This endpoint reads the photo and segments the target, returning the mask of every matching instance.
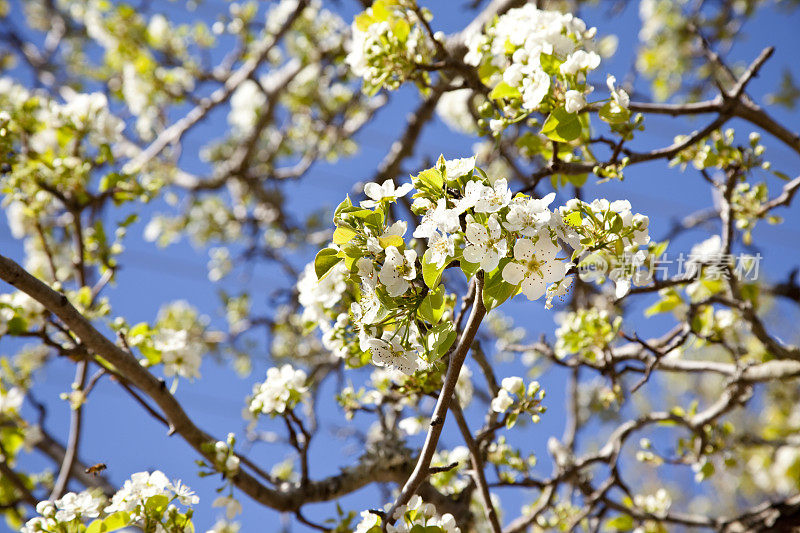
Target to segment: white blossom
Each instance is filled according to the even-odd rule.
[[[454,238],[450,235],[436,232],[428,239],[428,250],[430,250],[430,259],[431,263],[436,265],[437,268],[442,268],[446,262],[448,258],[454,256],[455,248]]]
[[[577,50],[572,54],[560,65],[559,69],[562,74],[569,75],[574,75],[581,71],[587,71],[596,69],[599,65],[601,59],[599,55],[594,52],[587,52],[583,50]]]
[[[273,415],[280,414],[292,409],[299,403],[305,399],[309,390],[306,384],[307,374],[301,369],[295,369],[288,363],[279,368],[275,367],[268,369],[265,382],[254,384],[253,395],[250,399],[248,408],[251,413],[260,413]]]
[[[372,338],[366,342],[372,354],[372,362],[379,366],[386,366],[395,368],[408,375],[412,374],[418,369],[419,365],[415,351],[405,349],[394,339],[386,340],[382,339]]]
[[[612,75],[607,76],[607,85],[612,97],[612,113],[618,113],[629,108],[630,100],[629,95],[622,89],[615,88],[616,78]]]
[[[475,120],[470,111],[469,102],[473,94],[473,89],[460,89],[443,93],[440,97],[436,107],[436,113],[450,129],[456,132],[472,135],[479,133]]]
[[[458,231],[460,227],[458,216],[460,213],[459,209],[448,208],[446,199],[443,198],[438,200],[435,208],[429,211],[423,216],[419,225],[415,230],[413,234],[414,238],[431,238],[436,232],[448,233]]]
[[[568,90],[565,94],[565,110],[569,113],[576,113],[585,107],[587,104],[584,94],[582,92],[575,90]]]
[[[498,392],[497,396],[491,400],[491,409],[495,412],[500,413],[504,412],[514,403],[514,399],[510,396],[508,391],[504,388],[501,388]]]
[[[509,283],[515,285],[521,284],[521,290],[529,300],[535,300],[545,294],[547,284],[561,280],[565,275],[570,266],[555,259],[559,248],[550,239],[543,236],[535,243],[528,238],[518,240],[514,246],[514,261],[510,262],[503,268],[502,275],[504,280]]]
[[[496,215],[492,214],[487,221],[488,227],[473,221],[466,224],[466,236],[468,243],[463,252],[464,259],[469,262],[480,264],[480,268],[489,273],[498,266],[499,260],[507,254],[508,248],[507,240],[502,236],[502,229]]]
[[[368,183],[364,186],[364,192],[370,199],[361,202],[361,206],[365,208],[372,208],[378,206],[383,201],[394,202],[399,198],[404,196],[413,189],[412,183],[405,183],[396,189],[392,180],[387,180],[381,185],[372,182]]]
[[[192,379],[200,377],[199,369],[202,362],[203,346],[199,342],[189,339],[187,330],[160,329],[153,339],[153,347],[161,352],[161,359],[164,366],[164,374],[169,377],[176,376]]]
[[[509,204],[512,197],[512,192],[508,187],[506,178],[501,178],[496,181],[492,187],[488,186],[483,186],[480,197],[475,204],[474,211],[481,213],[493,213],[498,211]]]
[[[528,237],[534,237],[538,235],[541,230],[549,224],[552,214],[548,207],[555,198],[555,193],[551,193],[540,199],[527,199],[519,198],[512,200],[509,209],[504,226],[509,231],[516,232]]]
[[[531,74],[522,80],[522,98],[523,108],[530,110],[535,110],[549,92],[551,81],[550,76],[541,70],[534,70]]]
[[[16,414],[22,406],[25,394],[19,387],[11,387],[8,391],[0,389],[0,414],[10,416]]]
[[[475,157],[468,158],[464,158],[449,160],[445,160],[445,171],[448,180],[454,180],[470,173],[475,167]]]
[[[385,249],[386,257],[380,271],[379,279],[386,288],[391,297],[397,297],[403,295],[410,287],[409,281],[416,278],[416,269],[415,264],[417,256],[415,250],[406,250],[402,253],[398,250],[396,246],[390,246]]]

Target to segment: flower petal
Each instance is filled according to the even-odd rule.
[[[503,280],[513,285],[518,285],[524,278],[526,273],[526,269],[521,265],[517,263],[513,262],[508,262],[503,269],[502,274]]]

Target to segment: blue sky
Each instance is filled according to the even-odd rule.
[[[86,408],[86,430],[80,456],[90,462],[106,462],[112,482],[119,485],[135,471],[161,469],[171,478],[181,478],[202,497],[195,513],[197,531],[206,531],[222,512],[210,507],[220,478],[197,478],[196,453],[176,436],[168,437],[164,429],[139,409],[116,385],[105,378],[98,386]],[[142,222],[130,231],[116,287],[108,291],[115,314],[125,316],[130,323],[153,321],[162,303],[186,299],[219,326],[224,325],[216,287],[206,277],[207,250],[194,249],[185,241],[160,250],[141,239]],[[301,215],[323,206],[335,206],[357,181],[369,180],[393,140],[403,131],[406,116],[420,100],[414,88],[405,88],[391,95],[391,102],[357,137],[359,154],[334,165],[318,164],[306,179],[287,188],[288,205]],[[711,204],[709,188],[692,169],[682,173],[658,162],[629,168],[624,181],[595,184],[591,178],[584,191],[585,198],[630,199],[635,211],[651,216],[651,235],[656,239],[667,233],[672,221]],[[202,368],[203,379],[195,383],[182,382],[176,394],[194,420],[204,429],[221,438],[229,431],[241,434],[244,424],[240,413],[254,382],[262,380],[268,364],[259,352],[251,376],[241,379],[228,367],[207,359]],[[759,101],[775,88],[783,69],[796,64],[798,16],[770,9],[744,27],[744,39],[729,53],[730,60],[748,62],[766,45],[775,45],[776,53],[747,91]],[[599,36],[615,33],[620,39],[618,54],[604,63],[594,79],[601,86],[607,72],[623,79],[632,61],[640,25],[635,4],[611,19],[603,6],[582,12],[586,24],[597,26]],[[799,259],[800,215],[783,209],[784,225],[773,227],[760,223],[753,240],[763,247],[765,276],[782,280]],[[545,448],[548,435],[562,435],[564,419],[564,372],[554,371],[540,378],[548,394],[544,404],[549,407],[540,424],[514,435],[513,440],[541,457],[540,474],[549,474]],[[354,441],[334,440],[333,429],[346,423],[332,400],[321,408],[322,432],[312,446],[311,471],[315,479],[331,474],[354,461],[360,452]],[[36,395],[48,405],[47,430],[65,438],[68,432],[68,407],[58,396],[69,389],[74,370],[68,362],[56,361],[40,373]],[[425,127],[415,158],[405,164],[409,171],[424,158],[469,156],[475,139],[454,134],[439,119]],[[702,127],[704,120],[691,121],[664,117],[648,117],[646,131],[633,146],[640,150],[670,144],[674,135]],[[504,307],[535,339],[542,332],[552,339],[553,313],[542,310],[541,302],[529,303],[520,297]],[[248,278],[235,274],[221,286],[236,291],[244,285],[256,297],[290,282],[272,267],[258,266]],[[218,110],[187,137],[183,159],[189,170],[203,170],[197,156],[201,144],[217,136],[225,119],[225,110]],[[461,28],[471,13],[462,7],[466,0],[425,2],[435,15],[433,27],[448,32]],[[242,531],[265,531],[264,524],[278,524],[278,515],[243,497]],[[631,308],[632,322],[642,336],[663,332],[671,323],[667,317],[644,321],[640,312],[653,299],[641,298]],[[797,173],[797,155],[763,135],[772,166],[793,176]],[[213,1],[205,3],[193,14],[176,11],[176,5],[152,5],[178,20],[211,19],[227,3]],[[370,486],[340,502],[343,508],[358,511],[384,503],[376,486]],[[286,447],[261,443],[247,452],[253,461],[268,468],[285,458]],[[0,224],[0,248],[14,259],[22,260],[21,245],[12,239],[4,220]],[[517,516],[525,494],[505,490],[502,495],[507,519]],[[710,235],[698,229],[671,243],[670,250],[688,252],[692,245]],[[310,506],[303,513],[318,520],[334,515],[333,503]],[[771,112],[790,127],[800,128],[798,113],[775,107]],[[462,444],[451,420],[444,430],[441,447]],[[498,366],[499,377],[524,373],[521,363],[514,361]],[[774,331],[790,331],[792,316],[774,313]],[[345,1],[330,6],[345,13],[346,21],[355,11],[356,2]],[[282,423],[266,420],[260,429],[283,432]],[[731,121],[743,139],[752,130],[747,124]],[[778,194],[781,182],[766,175],[772,197]],[[0,339],[0,353],[10,354],[16,345]],[[38,468],[47,463],[31,456],[23,463]],[[482,417],[479,409],[468,412],[475,428]],[[142,218],[166,207],[157,204],[146,208]],[[321,395],[331,399],[335,391],[329,381]],[[368,374],[368,369],[351,373],[356,383]],[[568,200],[563,191],[557,196],[556,205]],[[363,419],[355,419],[359,429],[365,429]],[[301,267],[306,258],[298,256],[296,264]],[[293,525],[292,531],[305,531],[301,525]]]

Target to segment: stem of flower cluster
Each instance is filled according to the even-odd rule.
[[[482,297],[483,282],[482,271],[475,278],[475,295],[470,315],[464,330],[456,347],[451,354],[443,385],[433,412],[427,436],[414,470],[406,482],[400,494],[386,515],[386,519],[382,525],[384,532],[389,523],[394,522],[393,515],[396,509],[408,502],[429,474],[431,461],[433,457],[455,389],[459,374],[486,311]]]

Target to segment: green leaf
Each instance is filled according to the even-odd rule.
[[[150,331],[149,325],[145,322],[142,322],[135,325],[129,330],[127,335],[128,339],[142,335],[147,335]]]
[[[656,257],[660,256],[665,252],[667,247],[669,243],[669,239],[661,242],[654,244],[651,251],[651,254]]]
[[[86,530],[86,533],[106,533],[116,531],[128,526],[131,522],[130,515],[126,512],[120,511],[110,515],[104,519],[98,519],[91,522]],[[161,496],[165,498],[167,496]]]
[[[102,530],[109,532],[118,530],[123,528],[130,524],[131,520],[130,516],[127,512],[119,511],[107,517],[103,520],[103,524],[106,529]]]
[[[562,63],[562,61],[558,59],[558,57],[552,54],[540,53],[540,63],[543,70],[547,73],[551,75],[559,75],[559,68]]]
[[[498,85],[494,87],[488,96],[490,99],[495,100],[505,98],[521,98],[521,94],[517,88],[511,86],[504,81],[501,81]]]
[[[428,337],[428,344],[430,351],[429,361],[437,360],[444,356],[456,340],[457,333],[454,329],[452,322],[446,321],[435,326],[429,330]]]
[[[417,189],[428,188],[435,190],[442,190],[444,183],[444,178],[437,168],[432,168],[420,172],[416,177],[412,177],[412,181]]]
[[[324,248],[316,255],[314,263],[315,272],[319,281],[323,279],[326,274],[343,258],[338,255],[338,251],[332,248]]]
[[[334,212],[334,218],[335,218],[341,213],[343,209],[350,207],[353,207],[352,201],[350,199],[348,194],[345,199],[339,204]]]
[[[621,239],[617,238],[614,243],[616,255],[620,257],[623,255],[624,251],[624,244]]]
[[[26,320],[22,317],[15,315],[11,319],[7,321],[6,325],[8,334],[13,336],[15,335],[19,335],[26,332],[28,327]]]
[[[442,274],[447,265],[452,259],[448,259],[439,269],[435,263],[431,262],[430,257],[432,253],[430,249],[423,254],[422,267],[423,278],[427,287],[433,289],[437,286],[441,279]]]
[[[608,102],[602,107],[598,113],[601,119],[611,124],[627,123],[630,117],[630,110],[620,108],[617,112],[612,112],[612,103]]]
[[[618,213],[614,213],[612,218],[613,218],[611,229],[612,232],[618,234],[624,227],[624,222],[622,218]]]
[[[471,263],[461,258],[460,262],[460,266],[466,277],[468,281],[473,277],[474,277],[477,272],[480,268],[480,264],[476,263]]]
[[[582,216],[580,211],[575,211],[564,217],[564,222],[569,225],[574,227],[578,227],[582,225]]]
[[[353,230],[349,228],[342,227],[338,227],[333,234],[333,242],[338,245],[341,245],[347,243],[355,237],[357,233]]]
[[[606,521],[604,529],[608,530],[611,529],[618,531],[631,531],[634,527],[634,522],[632,517],[628,515],[620,515]]]
[[[649,307],[643,312],[646,317],[654,316],[653,315],[670,311],[683,303],[683,301],[678,293],[674,290],[668,290],[659,301]]]
[[[510,284],[503,280],[502,275],[503,267],[511,260],[506,258],[501,260],[498,267],[490,273],[487,273],[482,295],[484,304],[487,310],[492,310],[508,299],[514,296],[518,291],[518,286]]]
[[[410,33],[410,26],[408,22],[404,19],[400,18],[393,23],[392,30],[394,34],[398,39],[401,43],[405,43]]]
[[[568,113],[563,106],[553,110],[548,117],[543,125],[541,132],[543,134],[552,140],[559,142],[570,142],[578,138],[581,133],[581,125],[578,114],[574,113]]]
[[[160,517],[165,511],[170,500],[166,495],[158,494],[147,499],[145,503],[145,509],[148,514],[153,514]]]
[[[369,15],[365,13],[361,13],[354,18],[356,26],[360,31],[365,32],[368,30],[369,26],[375,22],[375,19]]]
[[[588,173],[581,174],[571,175],[566,175],[565,178],[573,185],[578,187],[582,187],[586,182],[588,178]]]
[[[372,14],[374,19],[378,21],[382,21],[387,20],[391,16],[391,12],[389,6],[392,4],[383,0],[375,0],[372,5]]]
[[[386,249],[390,246],[394,246],[400,248],[404,246],[404,242],[402,237],[397,235],[391,235],[383,237],[378,237],[378,240],[382,248]]]
[[[481,64],[478,70],[478,74],[481,80],[484,84],[488,84],[489,81],[499,69],[496,66],[489,62],[485,62]]]
[[[514,412],[509,414],[506,420],[505,425],[507,429],[512,429],[516,423],[518,419],[518,413]]]
[[[435,290],[429,291],[418,308],[419,315],[430,323],[435,324],[439,322],[445,310],[445,291],[444,286],[440,286]]]

